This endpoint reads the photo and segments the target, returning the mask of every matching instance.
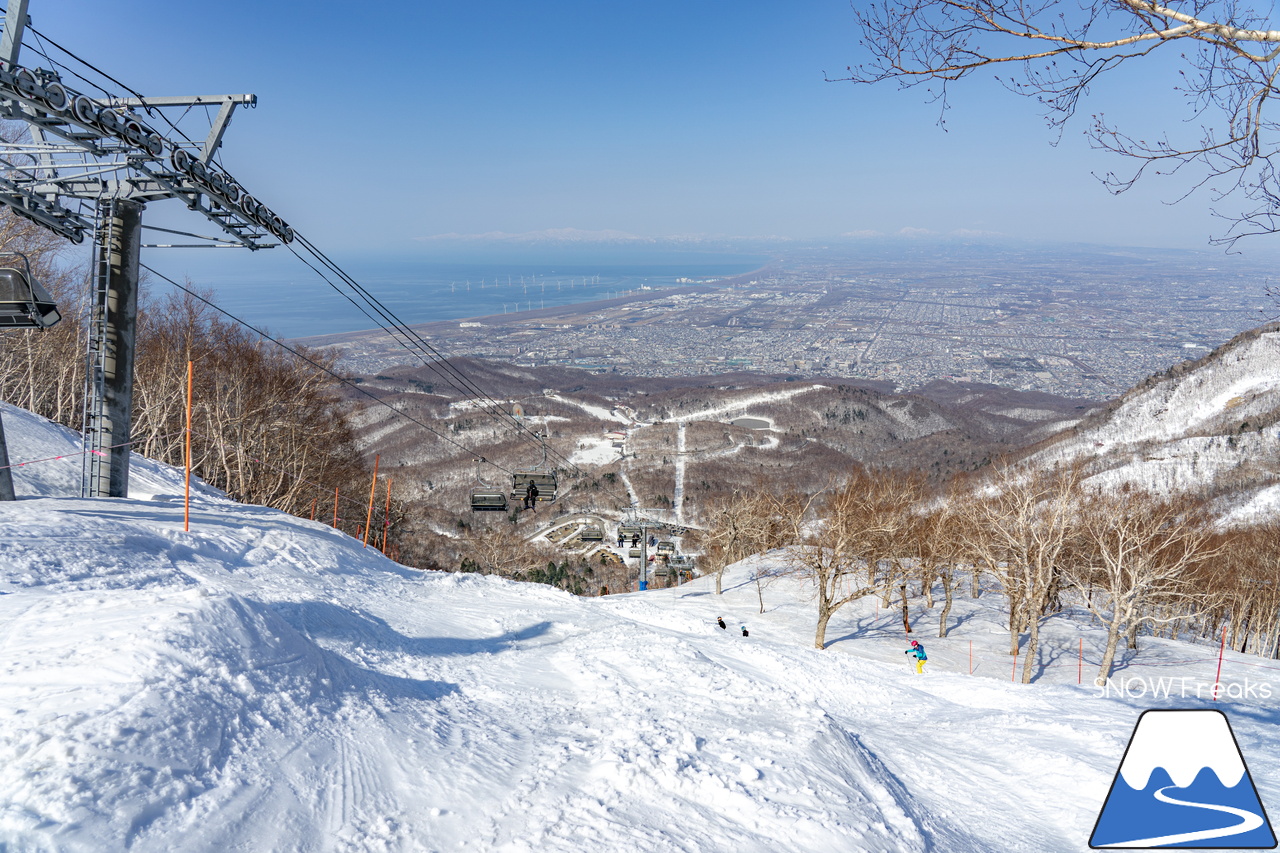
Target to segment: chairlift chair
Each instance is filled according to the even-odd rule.
[[[471,511],[476,512],[506,512],[508,508],[507,496],[501,489],[495,488],[486,483],[480,475],[480,466],[487,461],[483,459],[476,459],[476,478],[481,487],[472,490],[470,495]]]
[[[552,501],[556,499],[558,486],[555,472],[537,471],[522,471],[513,473],[513,483],[511,495],[512,499],[523,500],[530,482],[534,483],[538,490],[537,501]]]
[[[542,463],[533,470],[519,471],[513,473],[512,482],[511,498],[517,500],[523,500],[531,482],[535,485],[538,491],[537,501],[555,501],[558,495],[558,484],[555,472],[548,467],[545,436],[542,436]]]
[[[624,523],[619,526],[619,532],[623,537],[626,542],[630,542],[635,535],[639,535],[643,540],[644,536],[644,528],[637,524],[632,524]]]
[[[21,266],[10,262],[0,261],[0,328],[50,328],[62,319],[52,296],[33,278],[27,257],[20,252],[0,253],[0,258],[21,258]]]
[[[661,556],[666,555],[673,555],[675,552],[675,545],[673,541],[667,540],[662,540],[657,543],[657,554]]]
[[[492,490],[472,490],[471,495],[471,511],[476,512],[485,511],[506,512],[508,508],[508,502],[506,494],[500,491]]]
[[[579,535],[580,539],[585,542],[599,542],[604,540],[604,530],[600,525],[592,524],[588,524],[583,527]]]

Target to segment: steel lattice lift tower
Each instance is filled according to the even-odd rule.
[[[0,45],[0,117],[26,122],[32,143],[0,145],[0,204],[77,244],[92,233],[94,266],[85,384],[83,497],[127,497],[129,468],[136,319],[143,210],[152,201],[177,198],[220,228],[224,236],[193,245],[237,246],[255,250],[294,241],[291,227],[213,162],[236,106],[256,106],[256,96],[250,94],[125,98],[79,93],[65,84],[55,69],[23,67],[18,62],[23,33],[29,24],[27,0],[9,0]],[[205,140],[190,140],[163,116],[163,108],[218,107]],[[152,128],[159,120],[168,123],[178,138],[171,138]],[[0,427],[0,453],[5,449]]]

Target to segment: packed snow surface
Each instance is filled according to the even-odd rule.
[[[1014,684],[997,594],[957,602],[947,639],[936,639],[938,611],[915,598],[911,614],[930,658],[922,677],[910,671],[901,617],[867,599],[836,614],[825,651],[812,648],[814,606],[800,581],[781,578],[758,591],[752,576],[781,566],[781,554],[755,558],[730,568],[720,597],[710,577],[670,590],[583,599],[539,585],[406,569],[321,524],[233,502],[200,488],[184,533],[180,472],[135,457],[131,499],[80,499],[78,456],[18,467],[18,501],[0,505],[0,844],[5,851],[791,851],[1083,851],[1139,714],[1148,707],[1218,707],[1228,713],[1264,803],[1280,804],[1280,672],[1273,661],[1227,652],[1222,683],[1235,687],[1218,703],[1196,694],[1213,682],[1218,649],[1150,638],[1119,664],[1128,689],[1107,696],[1091,682],[1103,635],[1083,618],[1054,617],[1046,624],[1035,684]],[[7,408],[3,411],[14,463],[77,452],[68,433]],[[1170,696],[1152,697],[1158,678]],[[1083,640],[1083,685],[1076,655]]]

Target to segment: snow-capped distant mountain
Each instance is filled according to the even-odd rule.
[[[1081,463],[1095,484],[1113,487],[1129,484],[1159,493],[1197,493],[1222,501],[1224,514],[1234,521],[1243,522],[1280,513],[1280,325],[1272,324],[1240,335],[1201,359],[1180,364],[1148,379],[1111,404],[1033,450],[1027,458],[1034,464]]]

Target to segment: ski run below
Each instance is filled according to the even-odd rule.
[[[18,501],[0,505],[0,850],[25,851],[778,851],[1083,851],[1142,709],[1215,707],[1227,712],[1263,803],[1280,804],[1280,672],[1275,661],[1227,651],[1221,683],[1234,689],[1212,702],[1218,648],[1145,638],[1139,651],[1125,654],[1111,694],[1092,686],[1104,634],[1082,614],[1048,619],[1033,685],[1015,684],[998,594],[958,600],[946,639],[936,637],[939,609],[913,599],[911,616],[930,657],[922,677],[910,671],[900,612],[867,599],[838,611],[823,652],[812,648],[815,607],[804,584],[783,577],[758,590],[752,576],[782,566],[783,555],[765,555],[730,567],[720,597],[710,576],[670,590],[590,598],[490,577],[409,570],[321,524],[230,501],[202,486],[193,501],[190,532],[184,532],[180,472],[135,456],[131,499],[77,499],[79,456],[17,467]],[[72,452],[67,433],[24,412],[3,408],[14,463]]]

